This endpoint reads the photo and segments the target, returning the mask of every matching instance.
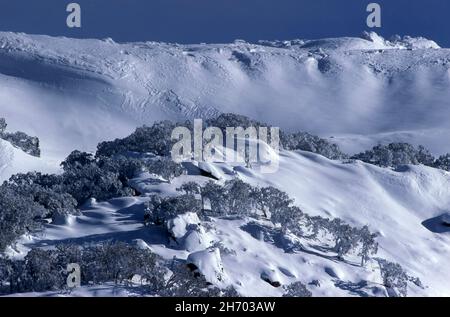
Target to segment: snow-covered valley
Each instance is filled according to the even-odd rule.
[[[250,43],[238,41],[232,44],[202,45],[184,45],[157,43],[116,43],[111,40],[79,40],[0,32],[0,117],[6,118],[9,129],[23,131],[40,139],[42,153],[40,158],[30,156],[0,139],[0,180],[7,180],[12,174],[36,171],[61,174],[59,164],[75,149],[94,153],[99,142],[127,136],[139,126],[166,119],[174,121],[211,118],[225,112],[236,113],[292,131],[311,132],[339,145],[344,152],[351,155],[369,149],[378,143],[405,142],[424,145],[436,156],[450,152],[450,127],[450,51],[429,40],[406,38],[387,41],[374,34],[356,38]],[[5,252],[13,258],[21,260],[31,248],[51,249],[60,244],[92,244],[110,240],[127,242],[141,249],[147,249],[169,261],[175,258],[195,265],[211,284],[223,288],[231,286],[242,296],[282,296],[286,286],[299,281],[315,296],[392,296],[384,283],[379,258],[400,264],[409,276],[420,279],[421,284],[407,281],[408,296],[450,296],[448,260],[450,251],[450,230],[438,217],[449,212],[450,194],[450,172],[423,165],[404,165],[397,168],[381,167],[355,160],[332,160],[312,152],[283,150],[280,154],[279,171],[273,174],[263,174],[249,167],[210,163],[217,185],[234,178],[257,187],[272,186],[288,194],[305,214],[333,219],[339,218],[355,228],[365,226],[378,235],[378,254],[362,267],[357,253],[351,252],[343,259],[338,258],[325,237],[310,239],[287,234],[278,237],[277,226],[263,217],[210,217],[200,220],[192,215],[179,216],[164,226],[144,225],[146,206],[152,196],[173,197],[180,194],[176,189],[188,182],[203,184],[213,179],[191,170],[169,182],[150,173],[138,173],[128,183],[139,194],[99,201],[92,199],[81,206],[79,214],[67,216],[45,225],[44,232],[24,236]],[[71,296],[136,296],[136,288],[107,284],[86,286],[73,292]],[[21,294],[25,296],[62,295],[58,291]]]

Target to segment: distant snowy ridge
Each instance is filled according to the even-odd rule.
[[[399,37],[387,41],[374,33],[367,33],[361,38],[345,38],[314,40],[301,40],[255,44],[239,41],[229,44],[209,44],[185,45],[150,42],[118,44],[111,40],[82,40],[0,32],[0,108],[13,130],[19,130],[40,137],[43,157],[60,162],[74,147],[93,151],[99,141],[126,136],[137,126],[163,119],[179,120],[210,117],[222,112],[240,113],[291,130],[307,131],[325,137],[334,137],[347,153],[353,154],[380,142],[393,139],[428,146],[435,155],[450,152],[448,121],[450,117],[450,50],[440,48],[435,42],[421,38]]]

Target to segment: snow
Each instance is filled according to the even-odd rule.
[[[74,149],[94,151],[98,142],[127,135],[140,125],[163,119],[179,120],[210,117],[220,112],[240,113],[289,130],[303,130],[326,137],[336,136],[339,144],[353,137],[363,138],[372,146],[380,140],[380,134],[387,133],[398,140],[414,140],[430,147],[435,154],[450,152],[448,123],[450,92],[450,52],[427,39],[406,37],[388,41],[373,33],[367,34],[360,38],[346,38],[286,41],[289,45],[279,45],[274,42],[255,44],[239,41],[230,44],[184,45],[151,42],[143,43],[116,43],[109,41],[74,39],[0,32],[0,109],[14,131],[20,130],[40,137],[44,158],[58,163]],[[430,138],[430,134],[440,138]]]
[[[206,281],[211,283],[215,285],[222,285],[226,283],[227,277],[224,270],[220,253],[219,249],[209,249],[195,252],[190,254],[185,262],[189,265],[191,265],[195,272],[196,270],[205,277]]]
[[[450,115],[450,50],[440,48],[432,41],[421,38],[399,38],[388,41],[372,33],[360,38],[350,38],[252,43],[240,41],[231,44],[185,45],[158,43],[116,43],[112,41],[82,40],[0,32],[0,111],[13,131],[20,130],[41,138],[42,158],[31,157],[0,139],[0,179],[4,180],[14,173],[36,170],[51,173],[59,173],[59,162],[74,149],[94,151],[98,142],[126,136],[138,126],[162,119],[178,120],[209,117],[220,112],[240,113],[290,130],[302,130],[321,135],[337,143],[350,154],[367,149],[379,142],[406,142],[426,145],[435,155],[450,152],[448,119]],[[23,237],[17,245],[8,249],[8,255],[21,259],[31,247],[51,248],[60,243],[80,243],[105,241],[112,239],[132,243],[143,249],[149,249],[168,260],[176,258],[193,263],[210,282],[224,286],[233,285],[243,296],[281,296],[285,284],[302,281],[315,296],[388,296],[382,284],[379,265],[375,259],[362,268],[355,254],[345,261],[336,261],[335,255],[308,240],[298,241],[303,248],[293,251],[288,248],[290,241],[266,241],[251,230],[270,224],[249,219],[215,218],[203,222],[192,214],[181,215],[169,222],[168,228],[143,225],[145,205],[151,195],[171,196],[179,194],[175,189],[189,180],[202,184],[211,179],[194,173],[192,167],[190,175],[181,176],[170,182],[148,173],[140,173],[130,182],[143,196],[119,198],[104,202],[90,201],[83,206],[80,215],[68,217],[47,225],[42,235]],[[272,185],[287,192],[307,214],[341,218],[353,225],[368,225],[371,231],[379,233],[380,250],[378,256],[401,264],[409,274],[420,278],[426,287],[422,289],[410,283],[407,290],[411,296],[450,296],[448,257],[450,250],[450,230],[446,227],[435,230],[435,220],[448,212],[450,201],[450,173],[423,166],[406,166],[396,170],[382,168],[356,161],[332,161],[312,153],[282,151],[277,173],[271,174],[237,165],[198,162],[194,165],[211,172],[221,183],[234,175],[251,184],[262,186]],[[133,296],[133,290],[107,285],[82,287],[71,294],[50,293],[26,294],[22,296]],[[271,286],[267,281],[280,282],[280,287]]]
[[[11,145],[10,143],[0,139],[0,182],[7,179],[14,174],[21,173],[27,173],[25,172],[36,170],[47,173],[55,173],[59,172],[59,167],[58,165],[41,158],[34,157],[27,154],[21,150]]]

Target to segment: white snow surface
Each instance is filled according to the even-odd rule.
[[[334,136],[336,141],[352,154],[378,142],[393,138],[427,145],[436,155],[450,151],[448,120],[450,116],[450,50],[440,48],[435,42],[421,38],[404,37],[388,41],[373,33],[366,33],[362,38],[343,38],[312,40],[301,40],[255,44],[240,41],[230,44],[200,44],[186,45],[151,42],[119,44],[111,40],[86,40],[0,32],[0,109],[13,131],[20,130],[40,137],[44,157],[59,162],[76,147],[82,150],[94,151],[98,142],[125,136],[140,125],[163,119],[178,120],[209,117],[221,112],[239,113],[290,130],[302,130],[328,137]]]
[[[148,42],[121,44],[108,40],[80,40],[0,32],[0,116],[6,118],[11,130],[20,130],[41,138],[43,158],[30,157],[6,142],[0,140],[0,176],[2,180],[14,173],[32,170],[56,172],[60,161],[73,149],[94,151],[97,142],[127,136],[136,126],[162,119],[178,120],[212,116],[220,112],[240,113],[291,130],[307,131],[331,138],[350,154],[366,149],[379,142],[402,141],[428,146],[435,155],[450,151],[448,120],[450,116],[450,51],[429,40],[408,38],[387,41],[374,34],[367,34],[361,39],[352,38],[266,42],[257,45],[240,41],[232,44],[184,45]],[[233,286],[244,296],[281,296],[283,290],[267,283],[262,277],[277,281],[284,285],[298,281],[304,282],[315,296],[388,296],[382,284],[378,263],[372,259],[364,269],[355,254],[342,263],[310,241],[301,241],[305,250],[292,253],[286,252],[282,245],[266,242],[252,235],[248,219],[215,218],[190,227],[192,216],[174,221],[173,236],[189,243],[174,244],[166,228],[143,226],[144,206],[149,194],[176,195],[176,188],[186,181],[207,182],[206,176],[183,175],[171,183],[144,172],[131,182],[143,196],[119,198],[104,202],[92,201],[83,206],[81,215],[48,225],[43,235],[23,237],[17,245],[8,249],[8,254],[20,258],[32,247],[51,247],[59,243],[82,243],[115,239],[133,243],[142,248],[148,248],[168,260],[177,257],[215,265],[201,267],[209,277],[216,268],[223,268],[225,278],[219,283]],[[312,153],[283,151],[281,155],[279,172],[272,174],[262,174],[256,169],[218,164],[204,165],[222,180],[229,178],[231,169],[244,181],[260,186],[271,185],[287,192],[306,213],[328,217],[340,217],[354,226],[368,225],[371,231],[379,233],[380,250],[378,256],[401,264],[410,275],[419,277],[425,286],[424,290],[410,283],[407,290],[411,296],[450,296],[448,260],[450,251],[450,231],[432,232],[421,223],[448,213],[450,198],[450,173],[423,166],[406,166],[394,171],[359,162],[332,161]],[[132,291],[107,285],[83,288],[74,293],[80,296],[134,296]],[[204,255],[216,241],[222,245],[215,262]],[[58,292],[26,295],[65,296]],[[316,279],[321,286],[309,285]],[[260,221],[256,226],[270,224]]]

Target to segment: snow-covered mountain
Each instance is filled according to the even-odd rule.
[[[187,45],[156,43],[116,43],[111,40],[80,40],[0,32],[0,117],[5,117],[11,129],[39,136],[42,149],[42,158],[31,157],[0,139],[0,176],[3,181],[13,173],[29,171],[57,172],[59,163],[74,149],[94,151],[99,142],[129,135],[137,126],[164,119],[177,120],[212,117],[222,112],[237,113],[290,130],[307,131],[330,139],[350,154],[367,149],[379,142],[406,142],[425,145],[436,155],[450,152],[450,127],[450,50],[440,48],[435,42],[421,38],[394,38],[388,41],[372,33],[360,38],[346,38],[315,40],[263,41],[257,45],[240,41],[231,44]],[[222,270],[223,278],[217,284],[232,285],[244,296],[281,296],[282,289],[269,284],[267,280],[285,285],[298,281],[306,284],[314,296],[389,296],[382,284],[379,265],[374,259],[365,267],[358,266],[356,257],[345,261],[337,261],[333,254],[305,240],[301,251],[289,253],[279,244],[258,237],[258,225],[247,219],[215,218],[199,226],[199,236],[188,239],[184,230],[190,225],[198,225],[198,219],[188,215],[180,219],[184,246],[172,246],[160,228],[143,227],[144,204],[152,193],[166,196],[177,195],[176,188],[189,180],[204,184],[209,178],[194,174],[179,176],[170,184],[143,172],[131,181],[142,196],[118,198],[105,202],[91,201],[83,206],[81,215],[69,217],[63,221],[47,225],[44,235],[23,237],[17,247],[8,249],[8,254],[20,258],[32,247],[47,247],[69,241],[82,243],[116,239],[136,244],[141,248],[148,248],[166,259],[176,258],[204,263],[203,274],[214,276],[216,268]],[[450,250],[450,230],[436,231],[427,224],[448,211],[450,200],[450,173],[425,166],[406,166],[396,170],[378,167],[357,161],[332,161],[314,153],[282,151],[279,172],[265,176],[250,168],[213,164],[209,166],[221,182],[230,178],[230,172],[247,183],[260,186],[271,185],[289,194],[303,211],[309,214],[342,219],[354,226],[367,226],[379,235],[380,250],[378,256],[401,264],[410,275],[421,279],[424,288],[408,282],[408,294],[422,296],[450,296],[448,257]],[[217,241],[226,251],[219,255],[198,254]],[[86,287],[73,294],[95,295],[98,289]],[[113,295],[110,286],[101,286],[101,294]],[[125,288],[119,295],[134,295]]]
[[[450,152],[448,122],[449,117],[450,50],[440,49],[435,42],[420,38],[395,38],[389,42],[372,33],[360,38],[345,38],[304,41],[262,42],[258,45],[239,41],[231,44],[191,45],[166,44],[153,42],[121,44],[109,40],[82,40],[0,32],[0,109],[12,128],[40,137],[44,156],[59,161],[75,147],[85,150],[93,150],[99,141],[126,135],[137,126],[162,119],[178,120],[209,117],[220,112],[238,113],[291,130],[303,130],[326,137],[332,137],[348,152],[353,153],[365,149],[379,141],[392,140],[403,140],[428,146],[435,154]]]

